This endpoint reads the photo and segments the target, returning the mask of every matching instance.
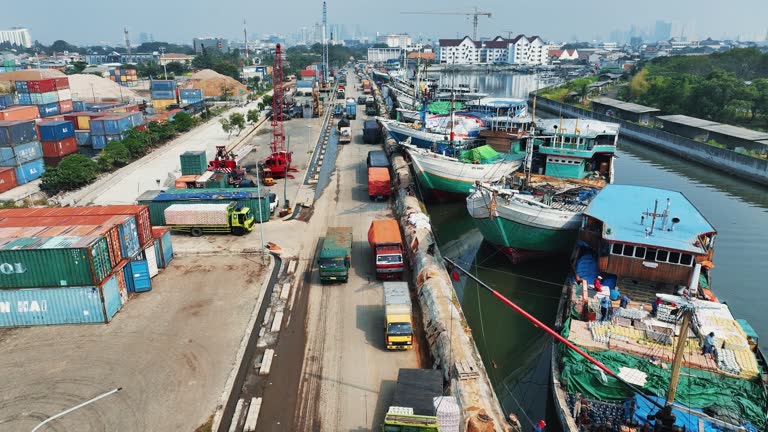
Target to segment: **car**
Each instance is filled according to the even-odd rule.
[[[269,192],[268,195],[270,213],[273,215],[279,203],[279,198],[276,193]]]
[[[364,105],[366,102],[366,96],[364,95],[360,95],[357,100],[357,104],[362,105]]]

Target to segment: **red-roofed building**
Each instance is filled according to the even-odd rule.
[[[549,58],[553,60],[566,61],[576,60],[580,58],[579,53],[576,49],[568,50],[557,49],[553,49],[548,52]]]
[[[315,70],[310,70],[306,69],[299,72],[299,73],[301,81],[314,81],[317,77],[317,71]]]
[[[410,59],[414,60],[419,59],[423,61],[435,61],[436,57],[436,53],[426,53],[416,52],[412,52],[407,55],[407,59],[412,60]]]

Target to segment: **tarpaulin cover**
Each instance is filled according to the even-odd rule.
[[[445,115],[450,114],[451,108],[451,101],[436,101],[428,104],[428,111],[433,114],[438,114]],[[460,110],[464,108],[463,103],[459,102],[454,102],[454,110]]]
[[[469,150],[464,151],[459,158],[462,162],[478,162],[484,164],[494,162],[502,156],[491,147],[487,145],[482,146],[476,147]]]
[[[752,381],[734,378],[694,369],[682,368],[676,399],[677,402],[692,408],[704,408],[715,405],[727,406],[738,412],[740,416],[761,428],[765,422],[764,411],[766,400],[759,379]],[[565,346],[561,346],[564,367],[561,374],[561,381],[567,383],[567,392],[572,393],[579,392],[592,399],[619,402],[632,397],[633,393],[616,379],[599,370],[587,360]],[[663,369],[645,359],[622,353],[611,351],[586,351],[611,370],[618,371],[620,367],[625,367],[637,369],[647,374],[647,381],[643,389],[648,394],[664,397],[667,391],[671,373],[671,369]],[[570,329],[570,320],[563,328]],[[566,329],[564,336],[568,337]]]
[[[673,407],[673,413],[676,418],[675,425],[683,427],[688,431],[697,431],[702,430],[706,432],[718,432],[723,429],[699,416],[691,412]],[[649,415],[656,414],[658,410],[657,406],[653,404],[645,398],[640,396],[635,396],[634,400],[635,402],[634,421],[638,424],[643,424],[647,420]],[[649,396],[653,400],[660,405],[666,405],[665,398]],[[757,430],[752,424],[743,425],[747,431],[752,431],[757,432]],[[702,419],[703,429],[699,429],[699,419]],[[692,409],[699,414],[703,412],[699,409]],[[649,421],[650,425],[655,425],[655,421]]]

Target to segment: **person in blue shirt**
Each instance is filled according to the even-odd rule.
[[[714,332],[710,332],[705,338],[702,348],[702,355],[711,354],[713,354],[715,341],[714,340],[715,334]]]
[[[621,294],[618,289],[619,288],[614,287],[612,288],[610,288],[610,300],[613,301],[619,300],[621,296]]]
[[[601,317],[600,321],[602,322],[608,319],[609,311],[611,307],[611,302],[609,298],[604,296],[600,298],[600,307]]]
[[[628,304],[631,300],[631,298],[630,297],[626,295],[622,295],[620,298],[620,308],[627,308]]]

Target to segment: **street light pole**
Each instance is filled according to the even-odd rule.
[[[308,148],[307,152],[309,153],[311,150],[311,135],[312,125],[310,124],[307,125],[308,131]]]
[[[259,206],[260,234],[261,248],[262,264],[266,264],[265,256],[264,237],[262,214],[263,208],[263,203],[261,198],[260,189],[259,167],[257,166],[256,172],[256,176],[257,194]],[[267,198],[268,201],[268,195]]]
[[[93,398],[74,407],[68,409],[46,419],[37,425],[31,432],[36,432],[43,426],[54,420],[79,409],[92,403],[116,393],[122,390],[122,387],[120,387],[107,392]]]
[[[287,163],[285,168],[284,189],[284,209],[289,209],[289,202],[287,198],[287,182],[289,174],[290,164],[290,137],[291,136],[287,137],[286,152],[286,159]]]

